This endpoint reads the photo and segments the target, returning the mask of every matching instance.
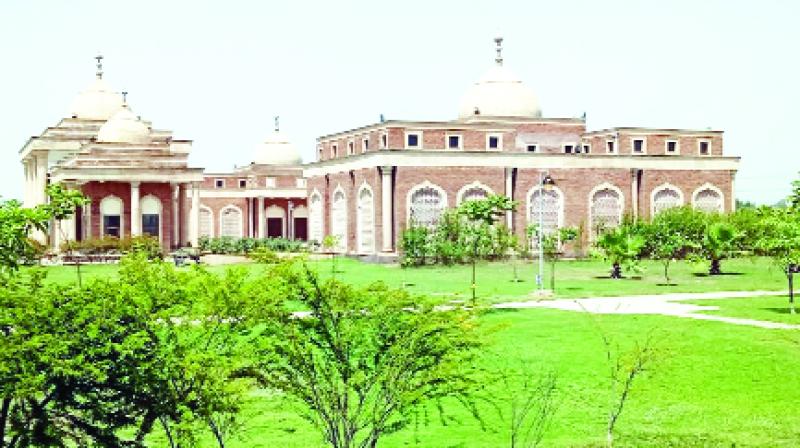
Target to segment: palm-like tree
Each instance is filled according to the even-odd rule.
[[[723,222],[717,222],[709,225],[706,229],[703,242],[703,251],[706,257],[710,262],[709,275],[718,275],[722,274],[721,267],[721,260],[728,257],[733,250],[737,234],[735,228],[730,224]]]
[[[612,262],[611,278],[616,279],[622,279],[622,265],[636,262],[639,258],[641,252],[646,243],[645,238],[641,235],[633,233],[628,227],[621,227],[606,232],[601,235],[595,244],[603,253],[606,260]]]

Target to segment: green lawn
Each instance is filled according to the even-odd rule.
[[[737,298],[708,300],[686,301],[693,304],[719,307],[719,310],[702,312],[702,313],[732,317],[752,319],[800,325],[800,314],[790,314],[790,308],[787,294],[782,296],[770,297]],[[795,302],[797,312],[800,313],[800,306]],[[800,298],[796,296],[796,301]]]
[[[722,265],[728,275],[709,277],[705,275],[707,265],[684,262],[673,263],[671,267],[671,286],[664,285],[661,263],[643,261],[644,272],[639,276],[616,280],[608,278],[609,267],[603,261],[561,261],[556,266],[556,297],[581,297],[691,292],[750,290],[780,290],[786,288],[785,276],[765,258],[745,258],[725,261]],[[469,298],[470,291],[471,267],[466,265],[442,267],[401,268],[395,265],[366,264],[352,259],[340,258],[337,262],[336,278],[360,286],[379,280],[395,287],[404,287],[413,292],[442,297],[443,301]],[[523,282],[513,282],[515,265],[509,262],[483,263],[477,267],[477,291],[480,299],[490,303],[523,299],[536,289],[535,278],[538,269],[535,263],[528,261],[516,263],[517,276]],[[82,265],[84,279],[115,275],[118,266],[112,265]],[[48,267],[48,275],[51,281],[75,281],[75,267]],[[333,275],[330,260],[309,261],[310,266],[325,278]],[[255,264],[245,264],[246,269],[257,271],[264,268]],[[548,264],[545,274],[546,284],[549,288],[550,269]],[[216,271],[225,270],[224,265],[209,268]]]
[[[800,334],[791,331],[769,330],[671,317],[614,315],[597,317],[601,326],[624,347],[654,331],[660,356],[649,372],[636,385],[619,424],[618,447],[794,447],[800,443],[800,418],[796,411],[800,390],[793,385],[800,358]],[[535,309],[520,311],[495,311],[482,318],[486,327],[502,328],[491,337],[484,363],[495,365],[499,359],[513,363],[520,361],[530,362],[532,376],[549,369],[557,371],[559,408],[543,446],[551,447],[587,447],[602,446],[606,413],[608,408],[607,366],[600,337],[595,326],[587,315],[553,310]],[[388,438],[380,445],[386,447],[488,447],[509,446],[502,422],[489,408],[483,410],[488,427],[484,430],[457,405],[451,404],[447,425],[443,426],[432,410],[429,423],[410,428]],[[322,447],[320,435],[292,412],[291,406],[263,393],[255,393],[247,407],[244,430],[240,439],[230,442],[229,447]],[[497,384],[486,384],[488,394],[504,394]],[[163,446],[163,440],[155,436],[150,446]]]
[[[607,363],[595,320],[625,348],[655,332],[660,358],[636,385],[618,427],[617,447],[792,447],[800,445],[800,416],[795,410],[800,398],[800,390],[792,384],[800,365],[800,331],[772,330],[666,316],[609,315],[591,317],[585,314],[545,309],[491,311],[481,319],[486,328],[494,328],[481,363],[486,365],[530,363],[531,376],[550,370],[557,371],[559,407],[543,445],[550,447],[595,447],[604,444],[605,416],[609,409]],[[726,260],[724,269],[737,275],[704,277],[705,266],[677,262],[673,267],[674,286],[661,286],[660,264],[647,262],[641,279],[611,280],[603,277],[609,268],[599,261],[571,261],[558,264],[557,295],[566,297],[730,290],[784,290],[786,278],[765,259]],[[487,425],[484,429],[461,408],[451,403],[444,426],[433,409],[419,423],[382,441],[381,447],[509,447],[503,421],[487,407],[483,412]],[[226,445],[233,448],[282,447],[322,447],[321,436],[295,413],[291,405],[262,391],[255,391],[245,405],[244,426],[237,439]],[[393,266],[367,264],[341,259],[336,277],[358,285],[381,280],[393,286],[405,286],[411,291],[438,295],[444,299],[467,298],[470,270],[468,266],[403,269]],[[515,300],[527,296],[533,288],[534,264],[519,264],[517,273],[527,281],[514,284],[511,264],[491,263],[478,266],[478,292],[484,301]],[[702,300],[699,304],[721,306],[716,314],[795,322],[795,316],[785,315],[786,297],[744,299]],[[84,266],[84,279],[116,275],[117,266]],[[50,281],[74,281],[74,267],[48,268]],[[309,263],[324,277],[332,275],[329,260]],[[503,396],[503,387],[493,381],[486,384],[488,395]],[[148,444],[154,447],[166,446],[162,437],[155,433]],[[253,264],[245,266],[254,272],[263,268]]]

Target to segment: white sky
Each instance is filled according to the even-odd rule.
[[[800,30],[800,2],[791,0],[727,1],[415,1],[179,1],[1,0],[0,5],[0,149],[0,193],[5,198],[22,196],[22,170],[17,153],[27,139],[66,116],[73,97],[93,81],[95,53],[105,54],[105,78],[115,89],[128,91],[131,108],[158,128],[174,130],[176,138],[194,139],[190,164],[214,172],[249,163],[254,146],[270,132],[273,115],[281,115],[281,128],[293,138],[306,161],[313,160],[315,137],[376,122],[381,112],[389,119],[455,119],[461,94],[494,62],[494,35],[505,36],[504,62],[538,93],[545,117],[568,117],[587,112],[589,130],[615,126],[724,129],[726,154],[743,156],[736,197],[771,204],[787,196],[790,182],[800,169],[796,135]]]

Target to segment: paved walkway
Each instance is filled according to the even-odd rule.
[[[787,295],[787,292],[777,291],[732,291],[730,292],[688,293],[590,298],[562,299],[500,303],[492,306],[496,308],[522,309],[527,308],[548,308],[561,310],[602,314],[654,314],[723,322],[731,324],[751,326],[772,329],[800,329],[799,325],[749,319],[728,317],[701,313],[701,311],[715,311],[720,307],[685,303],[681,301],[688,300],[721,299]]]

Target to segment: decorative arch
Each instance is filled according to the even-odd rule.
[[[307,207],[303,205],[299,205],[294,208],[292,213],[293,217],[298,218],[308,218],[309,216],[309,212]]]
[[[209,206],[201,205],[199,209],[199,221],[198,225],[199,230],[198,235],[201,237],[205,236],[208,237],[214,237],[213,212]]]
[[[152,194],[148,194],[140,199],[141,229],[143,234],[147,234],[158,238],[160,243],[162,240],[162,233],[161,229],[163,208],[161,200]]]
[[[233,204],[229,204],[221,209],[219,218],[220,224],[220,230],[219,235],[222,237],[230,237],[241,238],[243,235],[243,217],[241,209]]]
[[[124,237],[124,204],[121,198],[114,195],[108,195],[101,200],[99,204],[100,214],[100,222],[101,226],[100,233],[103,236],[115,236],[119,238]]]
[[[407,216],[407,225],[413,222],[422,226],[431,227],[435,226],[438,222],[440,217],[447,207],[447,194],[445,190],[437,185],[425,180],[425,181],[413,187],[408,191],[406,204]]]
[[[540,185],[536,185],[528,191],[526,196],[527,206],[527,216],[529,224],[539,224],[541,212],[542,230],[544,234],[553,234],[557,232],[559,228],[563,226],[564,218],[564,195],[560,188],[553,186],[551,190],[547,191],[543,190]],[[538,243],[532,240],[533,247],[538,247]]]
[[[457,192],[457,205],[467,200],[482,199],[494,194],[494,191],[486,185],[478,181],[473,182],[465,185]]]
[[[591,239],[599,235],[601,229],[614,228],[619,226],[622,222],[624,210],[624,194],[622,190],[616,186],[608,182],[604,182],[592,189],[588,196],[589,218],[589,228]]]
[[[669,208],[678,207],[682,206],[684,203],[684,197],[680,188],[669,183],[663,183],[651,191],[651,216],[655,216],[660,212]]]
[[[724,210],[724,201],[725,197],[723,191],[714,185],[709,183],[706,183],[694,190],[692,197],[692,205],[695,209],[710,213],[722,213]]]
[[[309,197],[309,235],[309,239],[318,243],[321,243],[324,235],[323,224],[323,203],[322,196],[318,190],[314,189],[312,193]]]
[[[347,251],[347,231],[348,227],[347,216],[347,197],[345,192],[341,185],[337,185],[331,196],[331,235],[337,237],[338,241],[337,247],[333,250],[343,253]]]
[[[372,189],[368,184],[364,183],[359,189],[357,199],[357,242],[358,252],[366,254],[375,252],[375,231],[374,194]]]
[[[267,237],[277,238],[278,237],[287,237],[286,226],[286,212],[284,208],[276,204],[272,204],[266,208],[265,213],[267,228]]]

